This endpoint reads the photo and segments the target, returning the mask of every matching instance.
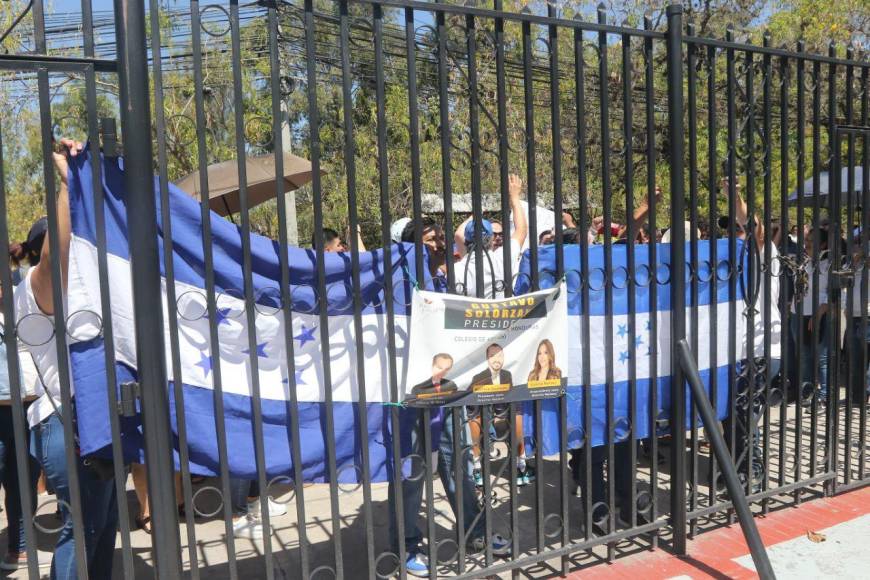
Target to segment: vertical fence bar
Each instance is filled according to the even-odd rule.
[[[159,176],[158,180],[161,210],[161,225],[163,232],[164,271],[166,280],[170,350],[178,442],[179,464],[185,509],[185,518],[190,575],[195,580],[199,578],[198,556],[196,542],[195,511],[193,504],[183,387],[178,330],[178,315],[174,269],[172,230],[167,171],[168,163],[165,133],[165,122],[160,17],[160,8],[156,0],[151,0],[149,6],[153,78],[154,88],[157,154]],[[128,516],[122,508],[120,515],[122,529]],[[106,352],[113,350],[107,341]],[[132,574],[132,561],[129,568]]]
[[[735,53],[733,48],[728,48],[726,52],[727,134],[727,166],[722,178],[727,178],[728,232],[729,295],[728,352],[729,374],[729,405],[730,429],[726,429],[726,439],[730,444],[731,457],[736,460],[736,437],[737,409],[735,392],[738,339],[737,332],[737,309],[736,305],[737,283],[739,272],[736,238],[736,189],[735,176],[737,128],[736,123],[736,105],[735,86],[736,82],[735,65]],[[726,41],[734,42],[734,30],[729,27],[726,33]],[[733,511],[729,511],[729,523],[733,523]]]
[[[378,163],[382,247],[391,248],[390,227],[389,169],[388,156],[385,84],[384,72],[383,9],[379,3],[373,5],[375,64],[375,75]],[[402,496],[402,466],[400,432],[400,413],[396,406],[390,405],[391,448],[393,461],[392,474],[396,534],[397,546],[397,568],[400,580],[406,578],[406,552],[404,542],[405,534]],[[389,370],[389,381],[391,402],[399,402],[395,336],[396,335],[393,287],[392,283],[384,284],[384,302],[386,306]],[[391,251],[384,251],[384,279],[392,281],[394,267]],[[463,560],[460,556],[460,569]]]
[[[636,263],[636,246],[642,223],[637,223],[634,218],[634,140],[633,117],[633,69],[631,61],[631,36],[626,34],[622,36],[622,49],[623,143],[625,178],[626,220],[626,244],[627,278],[626,284],[628,313],[628,394],[628,428],[627,439],[622,443],[629,446],[628,454],[631,467],[629,476],[630,482],[629,498],[622,498],[630,502],[629,519],[629,527],[637,526],[637,431],[636,427],[637,354],[639,348],[637,328]]]
[[[789,96],[788,92],[789,78],[789,61],[783,57],[780,61],[780,157],[781,161],[780,184],[780,256],[788,256],[789,134]],[[780,284],[779,309],[782,323],[780,347],[781,351],[782,400],[779,417],[779,452],[778,485],[785,485],[786,462],[788,389],[786,388],[792,355],[789,351],[789,307],[785,284]],[[771,208],[772,167],[771,142],[771,78],[773,71],[770,55],[764,55],[765,72],[765,155],[765,216],[770,216]],[[771,255],[771,229],[765,229],[765,261],[767,265],[765,292],[765,303],[764,321],[771,321],[770,290],[774,264]],[[767,490],[770,483],[769,471],[770,465],[770,406],[765,404],[764,459],[765,472],[763,489]],[[798,396],[795,443],[796,481],[800,474],[800,419],[801,407]],[[765,357],[770,361],[771,346],[770,325],[765,324]],[[769,361],[766,385],[766,401],[771,389],[770,365]],[[766,499],[763,505],[766,514],[770,503]],[[802,182],[802,174],[798,170],[798,183]],[[764,39],[769,44],[769,34]],[[782,261],[777,263],[782,270]]]
[[[417,101],[416,25],[414,9],[405,8],[405,30],[407,75],[409,134],[411,173],[412,219],[414,224],[415,264],[415,279],[421,284],[424,278],[424,269],[422,245],[422,219],[420,159],[419,115]],[[434,579],[436,575],[437,548],[434,511],[434,497],[432,455],[431,412],[430,408],[424,408],[419,413],[421,420],[420,428],[422,441],[426,498],[427,540],[433,557],[429,559],[430,578]],[[349,97],[350,89],[346,80],[345,85]],[[350,175],[347,182],[350,188]],[[346,100],[345,109],[349,106]]]
[[[574,28],[574,44],[575,120],[577,127],[577,152],[578,196],[580,232],[580,286],[582,310],[580,341],[587,345],[591,344],[591,333],[589,315],[590,288],[587,282],[589,278],[589,236],[587,232],[590,227],[587,181],[586,153],[585,60],[582,28]],[[582,465],[575,465],[572,471],[576,479],[575,484],[584,490],[583,501],[585,539],[588,541],[592,538],[593,512],[591,494],[591,457],[592,451],[591,438],[591,363],[590,348],[584,348],[582,355],[582,412],[584,431],[582,454],[575,454],[574,461],[579,463],[582,458]]]
[[[699,266],[697,229],[698,215],[698,155],[697,148],[698,126],[697,99],[697,74],[698,46],[692,42],[687,45],[687,66],[688,143],[689,213],[690,233],[689,237],[690,247],[690,328],[689,332],[692,354],[697,366],[699,355],[699,322],[698,318],[699,282]],[[698,507],[699,488],[698,467],[698,414],[696,408],[697,402],[692,399],[688,406],[690,434],[689,479],[690,496],[688,509],[695,511]],[[697,530],[697,519],[693,519],[688,523],[689,527],[688,535],[693,538]],[[694,24],[689,23],[686,30],[688,36],[695,36]],[[680,223],[673,223],[672,227],[682,227]]]
[[[718,294],[719,278],[718,237],[718,186],[717,182],[718,142],[716,67],[717,53],[716,47],[710,46],[707,51],[707,103],[708,115],[707,120],[708,142],[707,161],[708,179],[707,183],[708,195],[710,264],[712,269],[711,292],[714,288]],[[709,338],[710,342],[709,353],[712,368],[718,369],[720,358],[718,347],[718,300],[713,300],[712,295],[708,310],[709,320]],[[711,453],[709,457],[709,493],[708,500],[711,506],[716,503],[717,464],[715,454]],[[718,413],[718,372],[710,372],[710,400],[714,402]]]
[[[216,277],[214,268],[211,219],[209,203],[208,156],[206,117],[204,99],[204,74],[201,32],[201,13],[198,0],[192,0],[190,4],[191,20],[191,37],[193,50],[195,125],[197,129],[197,157],[200,185],[200,215],[203,231],[203,255],[207,313],[209,324],[209,346],[211,353],[219,352],[218,315],[215,293]],[[210,356],[213,392],[213,405],[219,460],[220,494],[222,498],[229,577],[233,580],[238,578],[232,520],[233,513],[229,480],[227,440],[224,409],[222,371],[220,357]]]
[[[859,320],[864,317],[855,315],[857,302],[860,298],[860,289],[856,290],[855,281],[859,275],[863,278],[863,271],[856,262],[854,244],[856,240],[855,226],[856,216],[855,177],[856,158],[855,153],[855,131],[851,130],[847,134],[847,175],[846,182],[848,194],[847,213],[847,227],[846,238],[848,250],[848,266],[857,273],[847,288],[848,301],[847,323],[847,378],[846,417],[844,455],[845,484],[850,484],[853,476],[851,445],[856,411],[859,403],[856,385],[862,394],[866,389],[866,377],[865,368],[862,364],[865,358],[866,345],[864,333],[858,334],[863,328]],[[846,66],[846,117],[845,121],[847,125],[853,125],[855,120],[854,101],[854,66],[850,64]],[[850,62],[854,60],[854,51],[851,45],[846,48],[846,59]]]
[[[344,576],[342,547],[340,509],[338,497],[338,475],[336,463],[335,435],[333,405],[332,378],[330,359],[329,315],[327,309],[323,207],[323,199],[320,175],[320,120],[317,97],[317,60],[315,36],[316,28],[313,0],[305,0],[304,7],[308,120],[310,131],[310,153],[312,169],[312,184],[314,215],[314,236],[316,260],[316,281],[320,307],[319,312],[321,351],[323,358],[323,376],[325,412],[324,428],[325,432],[330,493],[330,505],[333,549],[336,580],[342,580]]]
[[[354,339],[356,354],[356,372],[358,395],[359,430],[363,501],[362,514],[365,531],[366,566],[369,578],[375,578],[376,572],[374,550],[374,536],[369,449],[368,418],[365,363],[363,338],[362,309],[360,276],[360,251],[358,231],[359,226],[356,184],[356,146],[353,121],[352,77],[350,51],[350,18],[347,0],[341,0],[339,5],[340,23],[340,53],[342,73],[342,100],[344,135],[344,152],[347,184],[350,252]],[[384,245],[384,252],[390,251],[390,246]],[[417,246],[417,254],[423,255],[421,249]],[[429,483],[433,478],[427,476]]]
[[[453,230],[451,148],[450,113],[448,63],[447,29],[444,11],[436,9],[435,14],[437,39],[439,107],[442,191],[444,207],[444,222],[445,232],[449,235]],[[447,242],[450,257],[446,260],[447,280],[447,285],[450,292],[455,291],[455,268],[452,258],[452,243],[448,236]],[[499,32],[497,20],[496,29],[497,36]],[[501,51],[503,67],[503,45]],[[462,494],[458,487],[456,492]],[[376,59],[382,58],[379,54]],[[460,506],[462,501],[457,501]]]
[[[834,284],[834,278],[831,274],[828,283],[828,297],[830,306],[829,329],[828,397],[826,411],[826,468],[829,473],[837,472],[839,407],[840,347],[840,316],[842,305],[840,298],[840,288]],[[833,191],[840,187],[838,158],[840,145],[835,141],[837,104],[836,81],[836,66],[832,63],[828,63],[828,109],[827,128],[829,159],[825,161],[833,175],[833,179],[829,179],[829,188],[833,180]],[[839,239],[841,223],[839,195],[828,195],[828,207],[836,241],[829,250],[831,258],[830,263],[830,271],[839,268],[841,260]],[[830,495],[837,493],[838,478],[834,477],[826,483],[826,492]],[[829,57],[836,58],[836,45],[832,40],[829,46]]]
[[[657,224],[657,205],[658,201],[656,166],[655,113],[655,71],[653,38],[644,38],[645,74],[646,154],[647,173],[646,179],[649,214],[650,242],[648,248],[648,259],[650,280],[649,289],[649,301],[651,312],[649,320],[650,362],[649,412],[650,428],[649,446],[651,490],[650,521],[655,521],[658,516],[658,452],[659,393],[658,360],[659,356],[658,335],[659,322],[658,317],[658,286],[656,265],[658,261]],[[644,16],[644,30],[651,30],[653,26],[651,16]],[[651,545],[654,550],[658,546],[659,532],[655,531],[652,537]]]
[[[93,182],[93,188],[98,257],[99,283],[101,298],[101,306],[107,385],[117,385],[117,379],[115,369],[113,323],[109,297],[102,182],[96,178]],[[130,538],[129,513],[126,492],[126,472],[124,466],[123,450],[120,445],[112,444],[113,471],[115,480],[121,536],[123,566],[126,576],[133,577],[133,560]],[[90,158],[92,173],[95,177],[101,175],[100,144],[97,110],[96,74],[92,66],[88,66],[85,72],[87,123],[87,131],[90,148]],[[94,32],[91,0],[81,0],[83,42],[84,56],[94,58]],[[109,410],[110,430],[114,443],[121,440],[117,406],[117,389],[107,387],[107,402]]]
[[[744,201],[747,207],[747,223],[743,226],[745,233],[744,244],[749,244],[748,259],[741,267],[745,267],[747,284],[744,293],[744,299],[748,305],[745,312],[746,324],[746,358],[744,370],[748,372],[747,406],[745,412],[747,442],[743,453],[746,457],[746,495],[751,495],[754,483],[755,447],[755,418],[754,403],[756,395],[756,378],[758,370],[755,360],[755,327],[758,298],[755,294],[756,278],[755,264],[752,258],[756,250],[751,244],[758,245],[755,209],[755,154],[754,149],[756,104],[755,89],[755,65],[752,51],[746,51],[744,58],[746,63],[745,91],[747,116],[745,133],[746,145],[746,192]],[[742,458],[738,456],[737,461],[739,466]],[[747,291],[750,295],[749,300],[745,295]],[[736,220],[736,213],[732,218]]]
[[[274,578],[271,525],[269,509],[269,488],[266,475],[265,448],[259,366],[259,353],[256,319],[257,311],[255,301],[252,267],[251,238],[246,164],[245,107],[242,80],[242,58],[238,0],[231,0],[229,14],[234,114],[234,136],[239,186],[239,211],[240,215],[244,309],[247,327],[247,350],[250,373],[250,385],[254,440],[253,445],[258,487],[261,499],[260,504],[263,534],[265,577],[269,580]],[[320,308],[325,309],[323,301]]]
[[[861,218],[861,250],[863,274],[861,278],[861,331],[860,335],[866,340],[868,328],[868,298],[870,298],[870,233],[868,229],[870,225],[870,130],[866,130],[870,122],[870,85],[868,81],[870,77],[870,67],[864,67],[861,76],[861,81],[863,88],[861,92],[861,123],[865,129],[861,132],[863,159],[862,163],[861,206],[863,210]],[[865,389],[861,399],[864,403],[860,405],[860,421],[858,441],[867,442],[868,390],[867,378],[863,381]],[[866,477],[866,463],[867,445],[861,445],[858,456],[858,478],[863,481]],[[865,343],[862,355],[860,368],[866,371],[868,364],[867,348]]]
[[[813,63],[812,146],[813,153],[812,166],[812,180],[813,202],[811,223],[813,228],[811,233],[814,252],[811,263],[812,267],[811,295],[812,309],[809,315],[814,316],[819,306],[820,294],[820,252],[821,234],[819,226],[820,216],[819,175],[821,168],[821,64],[818,60]],[[822,403],[820,389],[816,389],[821,380],[819,364],[813,364],[812,378],[814,390],[813,405],[811,409],[811,441],[810,446],[813,451],[810,460],[810,476],[815,477],[818,472],[818,456],[817,451],[819,443],[819,407]],[[819,340],[812,340],[811,357],[813,361],[820,360],[821,350],[819,346]],[[820,319],[816,324],[823,324]],[[825,378],[825,388],[828,380]]]
[[[126,206],[130,241],[138,375],[141,388],[141,398],[149,492],[152,508],[153,533],[152,542],[156,572],[161,577],[172,578],[181,576],[180,546],[171,451],[173,446],[169,419],[167,377],[164,357],[161,279],[157,241],[155,193],[153,188],[151,132],[144,0],[115,0],[117,45],[121,71],[123,126],[125,138],[125,183],[128,194]]]
[[[796,183],[797,203],[796,219],[797,235],[797,258],[801,260],[805,246],[805,234],[804,230],[805,218],[804,197],[805,193],[804,182],[806,170],[806,118],[805,61],[802,57],[805,50],[805,42],[801,40],[797,45],[797,49],[801,56],[796,59],[796,79],[797,101],[796,105],[797,147],[796,157],[797,177]],[[795,333],[795,348],[793,353],[796,383],[793,387],[797,403],[796,408],[795,459],[796,469],[795,478],[797,482],[803,477],[803,448],[804,430],[803,417],[805,406],[803,385],[805,380],[813,378],[803,376],[803,366],[802,362],[805,351],[803,326],[804,322],[803,296],[799,302],[795,295],[792,315],[794,319],[792,324],[797,329]],[[802,497],[801,489],[794,492],[795,505],[800,505]],[[781,184],[780,195],[786,192],[786,187]],[[784,330],[788,331],[789,327],[784,324]],[[787,373],[788,367],[783,365]],[[783,403],[789,400],[785,397]],[[816,360],[812,358],[814,366]],[[782,126],[781,131],[786,129]]]
[[[269,6],[267,21],[269,44],[272,126],[274,145],[276,181],[276,199],[279,229],[278,227],[280,283],[280,303],[284,306],[282,310],[289,399],[288,403],[290,452],[293,465],[294,502],[296,506],[296,527],[298,536],[299,566],[300,577],[305,578],[309,576],[309,561],[302,463],[301,442],[295,360],[295,345],[293,337],[293,303],[290,294],[290,281],[288,247],[287,205],[288,197],[283,190],[283,154],[284,148],[282,126],[282,94],[276,87],[281,87],[278,36],[278,15],[275,6]]]
[[[667,79],[668,85],[669,119],[671,219],[671,343],[672,347],[671,364],[671,430],[672,438],[671,509],[674,531],[674,551],[679,555],[686,554],[687,527],[686,516],[686,489],[682,482],[686,480],[685,449],[685,431],[686,393],[683,375],[677,356],[676,343],[685,338],[685,245],[685,231],[681,225],[684,219],[684,144],[682,44],[682,6],[670,5],[667,9]]]
[[[54,319],[54,345],[57,353],[59,378],[61,394],[61,415],[66,450],[64,458],[68,473],[70,500],[71,505],[67,507],[72,516],[76,569],[79,576],[86,579],[88,575],[81,501],[81,486],[78,471],[78,459],[74,448],[75,434],[72,422],[73,415],[71,387],[71,370],[69,365],[66,326],[66,304],[63,299],[65,291],[62,282],[58,236],[59,209],[68,212],[68,204],[59,204],[57,198],[57,184],[52,159],[52,113],[51,109],[49,76],[47,67],[38,67],[37,72],[37,83],[43,176],[45,185],[48,228],[47,240],[52,258],[50,268],[52,291],[53,313],[45,315]],[[47,54],[43,0],[35,0],[33,8],[34,45],[38,54]],[[123,67],[119,72],[123,78]]]
[[[27,554],[27,566],[29,578],[39,578],[39,568],[36,530],[34,524],[37,498],[30,485],[34,465],[31,461],[28,441],[29,431],[21,391],[23,380],[17,334],[17,316],[14,299],[10,255],[6,253],[0,260],[0,287],[7,290],[2,292],[2,305],[3,313],[2,336],[6,349],[7,367],[12,405],[12,417],[15,436],[15,459],[18,466],[18,483],[21,496],[21,504]],[[9,240],[4,164],[2,131],[0,131],[0,240]]]
[[[552,151],[554,231],[555,243],[556,280],[561,280],[564,274],[564,264],[562,230],[563,195],[562,190],[561,108],[559,81],[558,27],[552,23],[548,28],[548,44],[550,60],[550,92]],[[558,517],[561,522],[561,541],[563,546],[569,543],[568,463],[567,397],[563,395],[559,400],[559,432],[560,436],[559,471],[559,492],[560,512]],[[544,486],[543,452],[540,448],[536,453],[537,486],[543,490]],[[569,565],[567,554],[561,558],[561,575],[567,575]],[[557,18],[556,6],[547,4],[547,13],[549,18]],[[538,445],[542,447],[542,440],[537,440]]]
[[[762,310],[763,330],[763,352],[767,361],[764,390],[764,402],[762,441],[762,491],[769,489],[770,444],[770,416],[772,380],[772,314],[774,306],[772,302],[772,285],[774,277],[780,278],[782,271],[782,262],[773,259],[772,197],[772,152],[773,148],[772,129],[772,57],[766,53],[762,59],[763,73],[763,200],[762,220],[764,236],[764,251],[761,271],[758,275],[764,278],[764,290]],[[787,365],[783,364],[787,357],[788,317],[784,293],[781,289],[779,293],[780,331],[780,360],[785,378]],[[788,233],[787,229],[788,219],[787,195],[781,196],[780,227],[781,255],[787,255]],[[781,86],[786,87],[786,95],[782,104],[787,115],[788,109],[787,79],[788,71],[788,64],[786,60],[784,74],[781,80]],[[784,415],[787,405],[784,399],[781,405],[780,432],[784,431],[786,423]],[[766,497],[762,504],[765,515],[769,510],[769,502]],[[770,33],[765,31],[764,46],[770,46]],[[783,163],[787,164],[789,152],[785,149]],[[784,286],[780,281],[776,280],[780,289]]]
[[[604,278],[605,308],[605,370],[607,427],[606,445],[607,467],[607,535],[616,531],[615,488],[615,402],[613,351],[614,347],[613,328],[613,288],[611,282],[613,278],[613,255],[611,226],[612,222],[612,200],[610,154],[611,149],[608,52],[607,33],[599,30],[598,37],[599,65],[600,132],[601,138],[601,174],[604,220],[604,262],[605,274]],[[600,3],[597,10],[598,24],[607,24],[606,7]],[[609,543],[607,547],[607,561],[612,562],[615,556],[615,544]]]
[[[498,137],[499,182],[500,192],[500,210],[503,232],[502,255],[504,269],[505,297],[513,296],[513,278],[511,254],[511,242],[507,239],[510,233],[509,176],[509,154],[507,130],[507,101],[504,41],[504,19],[497,17],[494,21],[495,30]],[[516,555],[520,553],[519,530],[519,501],[516,477],[510,477],[510,515],[512,554]],[[509,424],[510,433],[508,441],[510,451],[509,472],[515,474],[518,468],[518,445],[516,423],[517,413],[520,408],[518,404],[512,402],[509,406],[510,419]],[[502,8],[502,0],[494,0],[494,9],[500,12]],[[519,571],[515,569],[512,573],[513,578],[519,577]]]

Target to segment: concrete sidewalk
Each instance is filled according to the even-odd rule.
[[[784,509],[755,519],[778,579],[865,579],[870,577],[870,487],[839,496],[807,502],[798,507]],[[572,574],[568,577],[575,580],[587,580],[596,578],[643,580],[668,579],[698,579],[757,578],[740,526],[736,524],[704,533],[688,544],[689,557],[680,558],[664,551],[646,552]]]

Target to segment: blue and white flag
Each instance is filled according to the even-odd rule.
[[[658,265],[650,267],[647,245],[635,245],[634,326],[630,320],[627,245],[611,245],[612,254],[609,281],[605,273],[604,246],[590,246],[588,276],[589,304],[582,302],[580,246],[563,246],[565,279],[568,289],[568,346],[567,428],[569,448],[579,448],[589,434],[594,447],[608,442],[608,427],[613,428],[615,442],[626,440],[633,430],[636,440],[668,432],[671,400],[670,279],[670,244],[659,244],[657,250]],[[716,381],[715,411],[720,419],[728,415],[729,341],[734,341],[737,362],[745,356],[746,310],[740,283],[733,295],[729,292],[729,261],[728,240],[698,241],[698,331],[696,357],[701,377],[710,393],[711,382]],[[558,400],[542,401],[543,452],[546,456],[559,452],[560,430]],[[538,263],[540,288],[556,285],[556,246],[539,247]],[[528,252],[522,259],[515,289],[516,294],[527,292],[531,285],[531,265]],[[686,283],[686,326],[690,345],[694,344],[691,335],[691,283]],[[532,445],[535,431],[534,413],[527,403],[524,429]],[[583,359],[587,348],[591,379],[587,387],[583,385]],[[608,421],[607,392],[609,382],[613,387],[613,421]],[[590,396],[591,425],[586,425],[583,417],[585,396]],[[611,285],[612,309],[607,316],[605,284]],[[589,344],[583,339],[583,317],[589,314]],[[607,355],[607,328],[611,331],[612,353]],[[653,283],[657,287],[656,303],[652,303],[650,288]],[[716,244],[716,260],[711,260],[711,244]],[[731,307],[735,308],[734,325],[729,325]],[[716,335],[711,334],[711,318],[716,320]],[[631,365],[635,368],[635,381],[629,381]],[[738,242],[735,262],[739,259],[741,246]],[[710,353],[715,336],[715,357]],[[687,388],[687,401],[692,402]]]
[[[357,375],[350,254],[325,254],[326,296],[318,296],[315,252],[297,248],[284,248],[290,263],[290,305],[281,304],[278,242],[252,234],[251,243],[256,329],[249,328],[243,299],[242,230],[214,213],[210,214],[219,344],[212,346],[206,304],[206,266],[203,254],[203,230],[199,203],[170,184],[172,258],[175,280],[175,303],[168,304],[166,278],[163,270],[163,314],[173,431],[177,434],[177,410],[174,392],[169,309],[177,309],[177,332],[187,437],[192,472],[207,475],[220,472],[215,417],[215,393],[220,378],[230,474],[251,479],[256,477],[250,358],[248,332],[255,330],[267,473],[269,478],[293,475],[290,390],[296,388],[304,480],[324,481],[328,478],[327,439],[334,439],[338,481],[361,480],[362,450],[368,448],[371,480],[386,481],[392,450],[389,403],[398,397],[391,392],[390,367],[394,362],[397,381],[402,381],[407,349],[407,332],[412,290],[407,274],[415,262],[413,245],[393,244],[388,250],[392,261],[394,305],[384,303],[384,250],[360,254],[360,286],[356,288],[362,307],[361,317],[364,377]],[[101,309],[92,168],[86,153],[73,159],[70,171],[70,200],[72,227],[68,295],[70,336],[77,340],[70,350],[82,454],[105,452],[111,442],[103,334],[101,330]],[[108,270],[117,382],[135,379],[136,352],[122,159],[106,158],[102,161]],[[124,446],[127,459],[136,457],[140,446],[138,419],[124,425]],[[294,370],[289,370],[285,344],[284,311],[291,308]],[[327,405],[324,353],[328,338],[331,402]],[[361,430],[360,385],[365,382],[367,425]],[[387,308],[394,309],[395,336],[388,335]],[[163,224],[158,221],[161,270],[164,266]],[[335,433],[326,432],[327,412],[332,412]],[[402,424],[407,428],[413,412],[402,410]],[[328,320],[325,329],[320,314],[325,307]],[[388,347],[394,341],[395,357]],[[431,286],[428,276],[420,283]]]

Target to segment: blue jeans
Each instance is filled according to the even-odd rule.
[[[800,375],[801,383],[813,383],[815,373],[813,354],[814,342],[818,361],[818,369],[819,399],[823,401],[827,399],[828,373],[828,353],[829,349],[828,336],[828,323],[827,316],[823,316],[817,326],[813,331],[808,330],[808,322],[812,317],[792,314],[789,321],[790,331],[790,348],[789,352],[792,371],[792,384],[797,386],[798,369],[800,369]],[[801,358],[797,359],[797,348],[798,336],[801,336]]]
[[[858,401],[870,394],[870,370],[867,363],[870,363],[870,356],[867,352],[867,346],[870,341],[870,319],[862,334],[861,317],[854,317],[852,320],[850,336],[850,354],[849,373],[850,393],[853,401]]]
[[[32,429],[31,451],[42,465],[48,485],[53,489],[58,500],[65,502],[61,504],[63,523],[54,552],[51,568],[51,579],[73,580],[77,578],[72,516],[67,505],[71,506],[68,468],[65,455],[66,443],[60,418],[55,413]],[[93,471],[82,464],[81,458],[77,458],[76,464],[79,478],[87,567],[90,578],[95,580],[110,579],[112,575],[112,567],[118,519],[115,485],[113,480],[101,481]]]
[[[414,472],[413,479],[403,479],[402,486],[403,517],[405,536],[404,540],[406,552],[411,553],[417,552],[424,536],[417,525],[427,473],[420,477]],[[438,448],[437,469],[452,509],[456,515],[457,510],[454,468],[454,454],[453,421],[456,413],[461,413],[460,408],[443,408],[443,425]],[[462,494],[464,529],[467,538],[472,539],[484,536],[485,527],[473,479],[471,474],[472,468],[471,461],[467,459],[463,467]],[[429,451],[422,448],[422,411],[418,411],[415,426],[411,433],[411,454],[423,457]],[[388,491],[391,522],[395,522],[395,490],[391,477]],[[398,545],[395,527],[391,525],[391,544],[395,550]],[[460,443],[460,449],[466,447]]]
[[[259,497],[259,486],[257,480],[250,480],[235,478],[230,478],[229,484],[230,490],[233,513],[235,515],[245,515],[248,511],[248,497]]]
[[[8,524],[7,533],[8,553],[24,553],[26,548],[24,525],[19,483],[19,471],[15,448],[15,440],[12,415],[12,407],[8,405],[1,405],[0,410],[0,480],[5,492],[5,501],[6,517]],[[28,452],[30,463],[29,468],[31,500],[31,512],[36,510],[36,484],[39,473],[39,465]],[[29,444],[29,429],[26,434],[25,444]],[[25,404],[25,412],[29,405]]]

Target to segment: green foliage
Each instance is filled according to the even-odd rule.
[[[316,99],[318,155],[324,174],[319,197],[307,186],[296,193],[300,241],[311,237],[317,199],[326,225],[343,231],[348,222],[352,193],[366,244],[380,246],[383,195],[392,220],[411,213],[415,193],[443,194],[445,165],[453,194],[470,193],[479,174],[479,194],[499,194],[501,177],[494,22],[478,18],[474,36],[476,81],[469,80],[469,36],[465,16],[446,16],[446,86],[449,127],[441,127],[438,39],[432,19],[416,15],[414,43],[415,95],[409,95],[405,12],[384,8],[383,103],[385,151],[379,151],[377,88],[371,5],[350,4],[349,99],[345,103],[337,2],[316,0],[314,84],[309,87],[305,29],[300,6],[281,4],[279,55],[281,86],[272,86],[268,21],[262,9],[250,8],[253,17],[241,19],[239,69],[234,72],[231,34],[220,35],[224,23],[210,19],[201,36],[202,88],[198,107],[189,15],[163,10],[159,19],[163,59],[162,103],[152,97],[152,120],[162,113],[166,131],[153,133],[156,171],[158,145],[166,145],[168,179],[177,180],[207,164],[236,157],[236,113],[242,112],[245,155],[273,154],[273,103],[284,102],[294,154],[312,158],[310,95]],[[634,38],[626,49],[631,67],[624,68],[622,39],[610,34],[601,49],[597,33],[584,33],[581,46],[583,100],[578,104],[574,33],[561,27],[554,42],[558,91],[552,92],[547,26],[529,26],[530,62],[524,67],[523,25],[508,21],[503,28],[505,67],[503,137],[508,147],[505,168],[535,181],[538,202],[548,206],[558,188],[567,207],[577,207],[583,194],[596,214],[609,202],[617,220],[624,219],[629,192],[635,204],[648,194],[648,181],[669,189],[665,45],[657,40],[649,53],[642,39]],[[720,175],[728,150],[726,125],[730,90],[739,122],[735,143],[738,154],[749,151],[749,126],[742,122],[751,116],[755,179],[752,193],[760,206],[767,192],[774,209],[797,182],[796,143],[804,139],[807,177],[811,168],[812,65],[805,67],[805,122],[798,126],[794,62],[783,72],[778,61],[754,57],[755,96],[748,96],[746,55],[737,52],[733,78],[729,84],[724,51],[711,66],[706,47],[698,49],[694,107],[696,149],[687,166],[687,187],[704,215],[707,210],[711,169]],[[863,0],[782,0],[772,6],[767,0],[685,1],[686,15],[697,36],[723,37],[732,26],[739,41],[761,42],[761,32],[769,27],[773,46],[804,38],[810,51],[826,51],[827,42],[866,41],[870,7]],[[22,238],[34,218],[43,213],[44,177],[34,76],[23,79],[5,73],[0,79],[0,98],[9,105],[0,110],[6,190],[12,239]],[[85,85],[81,77],[52,77],[52,113],[56,133],[86,136]],[[610,4],[607,21],[641,28],[647,14],[654,28],[663,29],[664,0],[643,3],[632,0]],[[275,200],[251,210],[252,228],[271,237],[279,235]],[[98,77],[98,115],[118,117],[117,89],[110,77]],[[473,96],[477,99],[479,165],[471,165]],[[352,165],[346,155],[345,106],[353,128]],[[417,111],[418,156],[412,156],[411,107]],[[769,132],[762,114],[766,74],[771,108]],[[0,23],[9,22],[18,3],[0,3]],[[532,133],[526,133],[526,86],[530,85]],[[821,124],[827,123],[827,90],[819,91]],[[780,77],[789,78],[785,109],[780,108]],[[559,5],[559,17],[574,18],[576,3]],[[748,176],[748,158],[738,161],[737,173],[745,183]],[[505,0],[504,10],[521,11],[525,3]],[[594,9],[576,8],[576,16],[594,20]],[[559,132],[553,133],[552,98],[559,114]],[[3,48],[20,51],[21,39],[9,38]],[[451,147],[442,152],[442,133],[449,130]],[[667,224],[667,207],[658,208],[659,225]],[[606,78],[600,79],[602,54],[607,60]],[[844,86],[845,69],[839,66],[838,87]],[[787,160],[779,147],[785,131]],[[545,4],[532,3],[529,8],[543,13]],[[388,171],[383,177],[379,168],[382,154]],[[847,108],[841,100],[836,113],[842,118]],[[602,138],[605,125],[611,133],[608,144]],[[608,102],[607,117],[601,118],[604,99]],[[646,75],[647,58],[652,66],[651,80]],[[237,72],[242,94],[235,94]],[[562,180],[553,179],[558,164]],[[728,205],[720,198],[719,212]]]

